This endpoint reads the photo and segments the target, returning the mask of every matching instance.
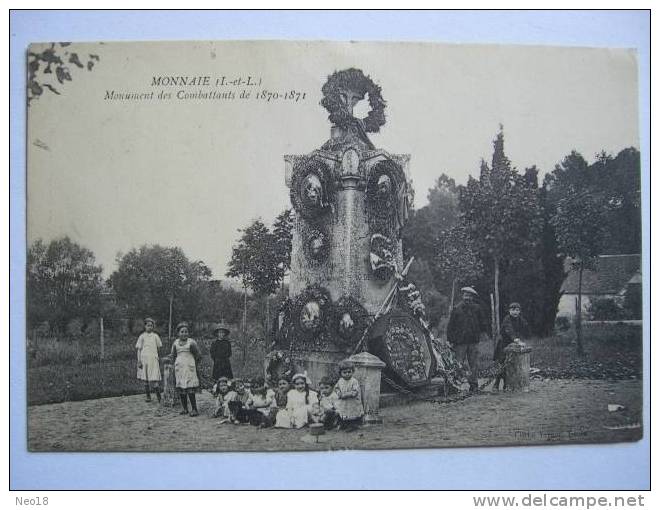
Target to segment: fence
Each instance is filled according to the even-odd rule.
[[[70,334],[60,337],[47,334],[45,328],[36,328],[29,332],[27,343],[27,384],[29,405],[135,394],[143,391],[142,383],[137,380],[137,365],[135,344],[142,327],[142,320],[118,319],[110,320],[96,321],[97,327],[87,326],[77,334]],[[255,377],[263,371],[263,360],[268,348],[264,341],[255,337],[232,336],[232,366],[237,377]],[[192,336],[199,345],[203,357],[199,369],[203,387],[211,385],[212,366],[209,351],[213,339],[210,335],[211,323],[194,323]],[[163,342],[161,357],[170,353],[172,340],[167,338],[167,332],[156,330]],[[134,324],[139,327],[136,332],[131,331]]]

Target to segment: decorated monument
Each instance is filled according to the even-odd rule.
[[[268,356],[267,369],[272,375],[304,370],[314,382],[326,375],[334,375],[337,361],[359,352],[367,351],[379,357],[386,365],[385,374],[407,387],[425,385],[434,374],[437,362],[419,291],[405,279],[411,261],[404,261],[401,238],[403,227],[409,215],[413,194],[409,172],[410,155],[390,153],[373,145],[367,134],[378,132],[385,123],[385,103],[379,86],[359,69],[349,69],[333,73],[322,88],[323,97],[321,103],[329,113],[330,139],[306,155],[285,155],[285,182],[289,189],[294,215],[289,296],[279,312],[275,336],[276,350]],[[360,100],[368,100],[370,110],[365,118],[357,118],[352,111]]]

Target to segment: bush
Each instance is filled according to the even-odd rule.
[[[629,314],[624,308],[620,301],[614,298],[596,298],[591,301],[587,308],[587,310],[592,320],[624,320],[629,318]]]

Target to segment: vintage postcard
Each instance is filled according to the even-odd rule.
[[[194,41],[187,42],[35,43],[27,49],[27,357],[28,447],[30,451],[248,451],[369,449],[625,442],[642,439],[642,278],[640,166],[636,55],[633,50],[612,49],[360,42]]]

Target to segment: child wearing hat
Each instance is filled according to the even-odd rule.
[[[354,364],[348,360],[342,360],[339,365],[340,378],[335,385],[335,392],[338,398],[336,405],[337,411],[341,420],[341,428],[347,431],[356,431],[361,422],[364,412],[361,397],[361,392],[359,382],[353,375],[354,371]]]
[[[213,369],[212,376],[215,381],[221,377],[225,377],[229,379],[233,379],[233,373],[230,360],[232,353],[231,344],[228,337],[230,333],[229,329],[222,322],[214,325],[213,332],[216,337],[210,348],[210,355],[213,361]]]
[[[188,414],[188,399],[192,408],[189,415],[192,417],[198,416],[195,393],[200,392],[200,385],[197,373],[197,366],[200,360],[201,356],[199,348],[194,339],[188,337],[189,333],[188,323],[183,322],[178,324],[176,328],[177,338],[172,344],[171,357],[174,361],[174,368],[176,384],[176,388],[180,396],[181,403],[183,408],[180,414]]]
[[[500,334],[495,349],[494,360],[501,364],[505,364],[506,356],[505,348],[514,341],[518,341],[529,335],[529,327],[527,322],[521,315],[521,308],[520,304],[516,302],[512,302],[509,306],[509,313],[502,321]],[[493,385],[493,391],[499,391],[500,381],[504,382],[504,389],[506,389],[506,380],[504,377],[504,367],[497,373],[495,381]]]
[[[151,402],[151,386],[153,386],[158,402],[161,401],[160,383],[161,379],[161,373],[159,363],[159,353],[158,349],[162,347],[162,343],[159,335],[154,332],[155,322],[152,318],[146,318],[144,322],[145,331],[139,335],[136,343],[137,357],[137,378],[145,383],[146,402]]]
[[[296,373],[292,379],[293,388],[287,394],[287,401],[286,408],[281,410],[277,413],[275,426],[281,428],[300,428],[305,426],[309,421],[309,414],[312,408],[313,404],[318,404],[318,394],[314,391],[310,389],[309,381],[305,373]]]

